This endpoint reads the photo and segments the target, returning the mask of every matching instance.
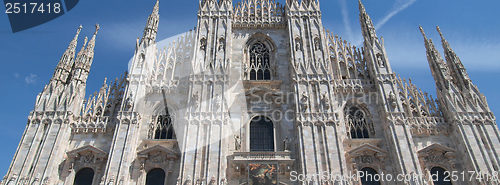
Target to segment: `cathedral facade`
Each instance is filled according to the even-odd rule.
[[[89,42],[85,37],[82,49],[76,49],[81,26],[61,58],[50,81],[36,98],[34,110],[29,114],[27,125],[9,169],[1,185],[160,185],[218,185],[350,184],[415,185],[498,184],[498,173],[500,162],[500,135],[495,118],[485,98],[469,77],[462,63],[438,28],[444,51],[444,59],[422,29],[428,62],[436,84],[436,99],[421,91],[410,81],[404,80],[394,72],[388,59],[383,40],[377,36],[374,26],[361,1],[359,3],[359,18],[364,41],[359,49],[324,29],[318,0],[289,0],[283,5],[270,0],[248,0],[235,4],[230,0],[200,0],[197,26],[166,48],[161,50],[156,41],[159,21],[159,2],[157,1],[147,21],[142,38],[137,40],[136,48],[127,73],[109,84],[105,79],[101,90],[86,97],[86,84],[92,63],[99,24]]]

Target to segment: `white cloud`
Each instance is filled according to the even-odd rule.
[[[417,1],[418,0],[395,0],[393,7],[389,12],[388,14],[387,14],[379,21],[375,24],[376,29],[379,29],[385,25],[391,18],[395,16],[399,13],[404,10]],[[350,27],[347,9],[347,7],[345,7],[345,0],[339,0],[340,3],[341,1],[341,10],[343,18],[344,24],[349,35],[348,35],[351,39],[352,43],[353,43],[357,46],[361,46],[363,43],[363,39],[361,35],[354,36]],[[343,3],[344,1],[344,5],[343,7]]]
[[[349,39],[351,40],[355,39],[353,37],[352,29],[350,24],[349,13],[348,8],[346,4],[346,0],[339,0],[339,5],[340,3],[342,17],[345,28],[345,30]]]
[[[20,77],[20,74],[16,72],[16,73],[13,74],[16,79]]]
[[[451,46],[468,70],[481,70],[485,71],[500,70],[500,43],[493,41],[485,42],[480,39],[468,39],[464,37],[458,37],[454,38],[447,38]],[[428,68],[428,64],[423,40],[416,30],[415,32],[409,32],[405,34],[395,34],[387,33],[385,39],[385,44],[388,56],[393,66],[397,68],[413,68],[417,69]],[[441,44],[440,39],[436,38],[434,42],[435,46],[439,51],[439,52],[444,60],[444,55]],[[437,37],[437,33],[433,35],[427,35],[430,37]],[[403,32],[401,29],[399,32]]]
[[[417,1],[415,0],[396,0],[394,7],[381,21],[377,22],[378,23],[374,26],[378,29],[385,25],[389,20],[400,12],[407,8],[411,5]]]
[[[29,75],[25,77],[25,83],[29,85],[32,84],[36,83],[36,82],[38,78],[39,77],[35,74],[30,73]]]

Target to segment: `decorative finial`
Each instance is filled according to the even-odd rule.
[[[361,0],[358,0],[359,7],[360,13],[362,13],[366,12],[365,8]]]
[[[157,0],[154,7],[153,12],[157,13],[159,10],[159,0]]]
[[[98,35],[97,34],[100,28],[100,26],[101,25],[97,24],[95,26],[96,29],[94,35]]]
[[[85,47],[85,46],[88,41],[88,37],[86,36],[84,39],[83,47]]]
[[[436,26],[436,28],[442,40],[444,41],[445,39],[441,31],[439,26]]]
[[[422,26],[419,26],[420,31],[422,34],[425,40],[427,40],[427,39],[426,35]]]

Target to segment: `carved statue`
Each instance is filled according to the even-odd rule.
[[[289,151],[289,139],[287,136],[283,141],[284,152],[285,151]]]
[[[394,93],[395,92],[391,92],[389,95],[389,102],[393,108],[397,106],[396,97]]]
[[[100,184],[101,185],[105,185],[105,178],[103,175],[100,179],[99,185]]]
[[[192,101],[193,110],[194,109],[196,110],[198,108],[198,104],[199,98],[198,91],[197,91],[193,94],[192,98],[191,102]]]
[[[222,51],[221,50],[223,51],[225,48],[225,40],[226,39],[223,38],[219,39],[219,44],[218,51]]]
[[[330,108],[330,101],[328,97],[328,95],[326,92],[322,94],[321,99],[324,109],[327,110]]]
[[[302,92],[301,99],[300,99],[303,110],[306,111],[304,110],[308,108],[307,102],[308,100],[308,97],[306,93],[304,92]]]
[[[235,135],[234,137],[235,141],[235,150],[239,150],[241,147],[241,143],[240,136],[239,135]]]
[[[186,180],[184,184],[187,185],[191,185],[191,180],[192,182],[191,178],[191,177],[192,176],[188,175]]]
[[[133,105],[133,101],[132,101],[134,96],[133,95],[131,92],[128,97],[127,96],[126,101],[125,110],[129,110],[131,109]]]
[[[320,47],[321,43],[320,45],[320,39],[319,38],[315,38],[314,41],[315,50],[320,50],[321,46]]]
[[[296,38],[295,41],[295,47],[296,51],[302,51],[302,46],[301,39],[300,38]]]
[[[222,95],[216,94],[214,98],[214,100],[215,102],[214,101],[216,111],[220,111],[222,107]]]
[[[200,41],[200,49],[203,51],[207,50],[206,49],[207,42],[205,38],[202,38]]]
[[[45,177],[43,181],[42,185],[49,185],[50,183],[50,178],[49,177]]]
[[[379,67],[385,67],[385,63],[383,57],[382,59],[382,55],[378,54],[380,55],[377,55],[377,59],[379,64]]]
[[[14,185],[16,180],[17,180],[18,176],[17,174],[13,174],[8,183],[6,184],[9,185]]]
[[[216,181],[215,177],[213,176],[212,176],[210,181],[210,185],[215,185]]]

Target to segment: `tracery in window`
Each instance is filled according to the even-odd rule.
[[[175,135],[171,117],[167,109],[166,114],[162,115],[153,116],[151,125],[150,126],[149,135],[148,133],[149,139],[175,139]]]
[[[348,134],[351,138],[355,139],[356,138],[369,138],[372,133],[373,135],[373,127],[365,112],[361,109],[357,107],[353,106],[346,109],[345,113],[346,117],[346,123]]]
[[[252,80],[271,80],[271,75],[272,71],[270,61],[270,49],[263,42],[259,41],[257,41],[250,46],[249,51],[249,65],[247,70],[246,71],[247,75],[247,79]]]

